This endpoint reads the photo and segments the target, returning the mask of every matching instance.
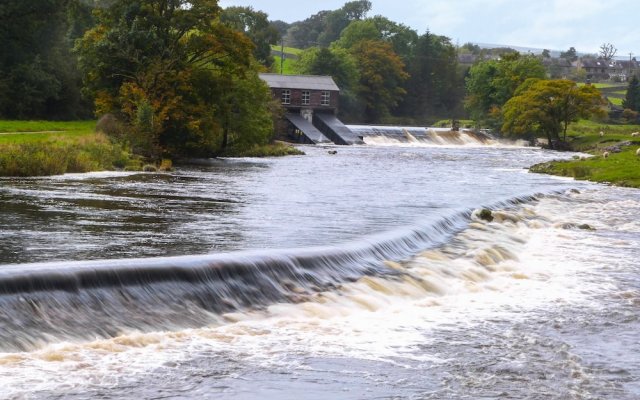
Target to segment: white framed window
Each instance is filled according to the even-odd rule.
[[[308,90],[303,90],[302,93],[302,105],[309,105],[310,103],[310,91]]]
[[[282,92],[282,104],[290,104],[291,102],[291,90],[287,89],[283,89]]]
[[[321,105],[324,106],[329,106],[330,104],[330,91],[322,91],[321,96]]]

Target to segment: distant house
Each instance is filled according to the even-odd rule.
[[[584,58],[579,61],[579,66],[585,70],[588,79],[597,80],[605,80],[609,79],[623,81],[628,80],[631,76],[640,72],[640,65],[636,59],[634,58],[630,60],[605,60],[601,58]]]

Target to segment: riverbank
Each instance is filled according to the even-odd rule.
[[[122,144],[112,142],[107,136],[95,132],[95,121],[0,121],[0,176],[17,177],[58,175],[66,173],[78,173],[117,169],[142,169],[142,161],[136,157]]]
[[[640,156],[635,155],[640,147],[640,136],[631,136],[635,132],[640,132],[640,125],[601,125],[586,121],[576,125],[569,134],[569,145],[572,150],[593,155],[581,157],[577,156],[572,160],[552,161],[534,165],[530,168],[530,172],[569,177],[579,180],[586,180],[619,186],[640,188]]]
[[[0,121],[0,176],[11,177],[43,176],[111,170],[129,170],[136,171],[162,169],[162,165],[154,166],[141,158],[131,153],[130,149],[124,144],[112,141],[104,134],[95,132],[96,121]],[[303,155],[304,153],[290,144],[276,142],[270,144],[253,146],[249,148],[233,148],[223,155],[227,157],[273,157],[291,155]]]

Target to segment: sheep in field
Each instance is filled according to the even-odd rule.
[[[640,158],[640,149],[639,147],[636,151],[636,156],[639,156]]]
[[[603,137],[604,136],[604,132],[602,131],[600,131],[599,134],[600,137]]]
[[[604,158],[608,158],[609,154],[608,150],[607,152],[606,150],[605,153],[604,151],[602,155],[603,157]]]
[[[638,137],[640,136],[640,132],[634,132],[630,134],[632,135],[630,136],[634,137]]]

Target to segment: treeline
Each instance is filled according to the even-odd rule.
[[[294,66],[296,73],[332,75],[342,91],[340,113],[343,120],[370,123],[403,123],[426,124],[442,117],[463,116],[463,107],[465,69],[458,65],[456,49],[449,38],[428,32],[421,34],[405,25],[381,16],[368,17],[372,4],[367,0],[348,1],[340,10],[322,11],[304,20],[290,24],[280,21],[271,22],[271,26],[279,31],[283,42],[288,46],[306,49]]]
[[[82,84],[75,57],[72,53],[73,43],[92,23],[90,8],[78,0],[3,0],[0,4],[0,102],[0,118],[22,119],[27,118],[56,119],[72,119],[92,116],[91,104],[81,96]]]

